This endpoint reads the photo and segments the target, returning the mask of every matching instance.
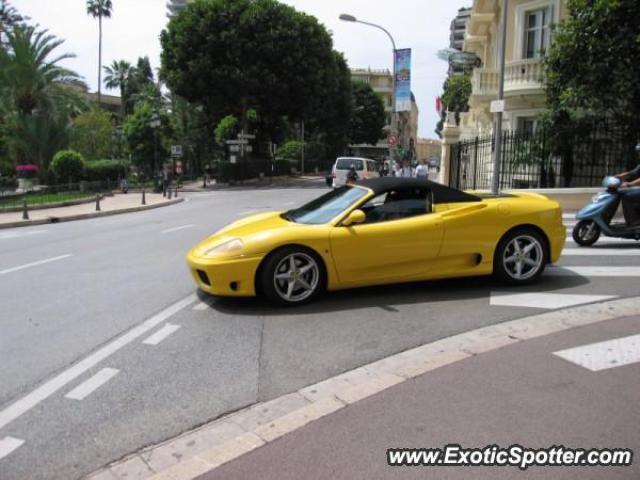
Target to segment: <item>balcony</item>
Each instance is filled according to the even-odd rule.
[[[544,92],[544,66],[541,58],[514,61],[516,62],[507,62],[505,69],[505,86],[504,84],[505,95],[538,94]],[[498,70],[482,68],[480,69],[474,69],[472,80],[472,96],[494,97],[498,95]]]

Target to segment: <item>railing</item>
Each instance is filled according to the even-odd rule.
[[[527,188],[566,188],[599,186],[604,176],[622,172],[637,165],[638,160],[634,152],[637,132],[630,132],[604,124],[596,124],[551,131],[541,129],[531,134],[516,132],[505,132],[502,138],[503,158],[500,169],[500,189]],[[491,189],[495,140],[491,135],[461,142],[452,146],[450,162],[450,186],[461,189]]]
[[[536,91],[544,88],[544,65],[541,58],[508,62],[505,67],[505,92]],[[472,77],[472,95],[485,96],[497,96],[499,75],[497,70],[484,68],[474,69]]]

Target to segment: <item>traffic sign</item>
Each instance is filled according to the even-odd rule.
[[[228,140],[227,139],[226,144],[231,145],[248,145],[249,143],[250,142],[246,139],[240,139],[238,140]]]
[[[397,136],[393,135],[389,135],[387,138],[388,143],[392,145],[394,145],[396,144],[398,140]]]
[[[172,145],[171,148],[171,155],[175,157],[181,157],[183,154],[182,145]]]
[[[251,134],[239,133],[237,136],[238,139],[254,139],[257,137],[253,134]]]

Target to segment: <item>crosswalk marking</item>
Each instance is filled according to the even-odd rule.
[[[205,302],[200,302],[193,307],[193,310],[199,311],[203,311],[209,308],[209,304]]]
[[[558,276],[572,276],[595,277],[636,277],[640,276],[640,267],[603,266],[577,266],[573,267],[565,266],[550,266],[545,273],[549,275]]]
[[[562,254],[564,256],[640,256],[640,248],[636,249],[631,249],[625,248],[621,249],[611,248],[606,248],[582,247],[580,248],[567,248],[563,249]]]
[[[568,361],[592,371],[598,371],[622,366],[640,362],[640,334],[611,340],[587,345],[555,352],[554,354]]]
[[[585,295],[569,294],[547,293],[537,292],[512,294],[507,292],[492,291],[490,297],[490,305],[495,306],[523,307],[530,308],[550,309],[563,308],[608,300],[617,297],[608,295]]]
[[[627,243],[632,242],[636,244],[640,247],[640,241],[633,239],[618,238],[610,237],[600,236],[595,245],[602,243]],[[573,243],[573,236],[567,236],[565,241]]]

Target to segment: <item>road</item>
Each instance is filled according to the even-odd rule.
[[[637,279],[640,274],[640,246],[634,242],[605,242],[592,249],[580,249],[568,242],[566,254],[535,286],[510,291],[484,278],[370,288],[333,293],[308,306],[292,309],[274,309],[260,300],[227,300],[210,298],[197,294],[184,263],[184,253],[196,242],[236,218],[258,211],[290,208],[325,191],[322,183],[305,182],[288,188],[234,189],[189,195],[187,202],[158,210],[76,222],[0,231],[0,278],[2,301],[0,317],[0,468],[2,480],[75,479],[144,446],[162,441],[226,413],[291,391],[389,355],[454,334],[554,308],[638,294]]]

